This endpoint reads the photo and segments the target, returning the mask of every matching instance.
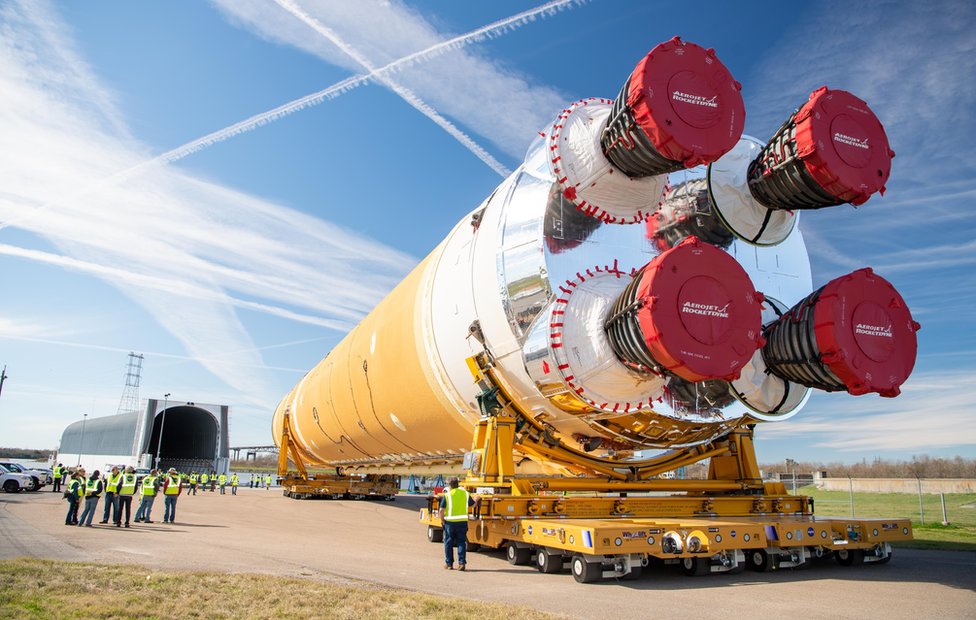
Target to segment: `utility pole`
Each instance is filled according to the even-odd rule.
[[[0,394],[2,394],[2,391],[3,385],[5,381],[8,377],[6,374],[6,365],[4,365],[3,369],[0,373]]]

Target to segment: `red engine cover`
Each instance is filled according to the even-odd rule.
[[[655,258],[643,271],[637,295],[646,301],[638,313],[638,321],[649,352],[655,361],[673,374],[692,382],[719,378],[731,380],[738,377],[743,366],[761,344],[761,294],[756,292],[748,275],[727,252],[691,237]]]
[[[921,327],[914,320],[902,297],[888,281],[865,268],[834,280],[825,285],[817,301],[814,316],[814,331],[822,362],[844,383],[851,394],[858,395],[874,392],[890,398],[900,394],[900,386],[909,376],[914,366],[917,352],[916,331]]]
[[[895,154],[890,148],[885,131],[881,123],[865,102],[847,91],[830,90],[825,86],[811,93],[809,100],[795,115],[797,156],[802,159],[808,172],[825,191],[843,201],[856,205],[864,204],[873,193],[880,191],[883,195],[890,171],[891,161]]]
[[[713,51],[675,37],[669,41],[657,45],[637,66],[631,74],[627,103],[635,119],[660,154],[669,159],[683,162],[688,167],[715,161],[735,146],[744,128],[745,110],[739,85]]]

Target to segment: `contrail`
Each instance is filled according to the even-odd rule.
[[[573,7],[584,4],[589,0],[553,0],[537,7],[500,20],[410,54],[369,72],[346,78],[324,89],[291,101],[213,132],[111,175],[90,185],[74,196],[83,196],[119,182],[152,166],[173,163],[201,150],[299,111],[335,98],[376,78],[422,61],[428,60],[448,51],[460,49],[472,43],[484,41],[514,30],[534,21],[538,17],[550,16]],[[22,217],[0,222],[0,230],[28,219],[56,203],[52,201],[26,213]],[[499,163],[497,171],[503,177],[509,174]]]
[[[483,41],[514,30],[533,21],[540,15],[547,16],[575,5],[583,4],[588,0],[554,0],[538,7],[492,23],[469,32],[433,45],[398,59],[370,72],[349,77],[326,88],[258,114],[175,148],[119,174],[125,174],[141,167],[161,163],[172,163],[208,147],[291,114],[335,98],[370,81],[375,77],[394,72],[422,61],[428,60],[448,51],[460,49],[470,44]]]
[[[139,273],[111,266],[94,263],[62,255],[5,244],[0,244],[0,255],[12,256],[57,266],[110,279],[120,280],[126,284],[204,300],[225,303],[279,317],[330,329],[340,332],[348,331],[352,325],[348,322],[295,312],[285,308],[238,298],[183,280]]]
[[[388,87],[410,105],[426,116],[458,141],[499,175],[506,178],[511,172],[483,148],[468,136],[421,99],[408,88],[377,72],[377,68],[364,56],[344,41],[332,30],[304,11],[291,0],[274,0],[277,4],[337,46],[340,50],[360,65],[368,70],[373,79]]]

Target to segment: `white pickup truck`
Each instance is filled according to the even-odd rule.
[[[40,488],[39,483],[35,482],[35,478],[30,475],[19,472],[0,463],[0,488],[9,493],[16,493],[22,490],[34,491]]]

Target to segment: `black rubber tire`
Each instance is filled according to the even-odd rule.
[[[875,562],[872,564],[886,564],[890,562],[892,558],[893,554],[893,550],[888,553],[887,557],[886,557]]]
[[[746,565],[750,570],[758,572],[768,572],[776,569],[778,566],[777,558],[768,554],[765,549],[754,549],[745,551],[746,559]]]
[[[13,480],[7,480],[3,485],[3,490],[8,493],[19,493],[21,490],[21,488],[17,481]]]
[[[442,543],[443,541],[444,532],[442,528],[437,528],[433,526],[428,526],[427,535],[428,541],[432,543]]]
[[[532,549],[527,547],[520,547],[513,543],[508,543],[506,551],[506,556],[509,563],[513,565],[527,565],[531,563]]]
[[[555,553],[546,549],[541,549],[537,551],[536,562],[536,566],[541,573],[552,574],[561,572],[563,565],[563,555]]]
[[[861,549],[842,549],[834,552],[835,559],[838,564],[844,566],[858,566],[864,564],[864,551]]]
[[[31,491],[37,491],[41,488],[41,484],[39,478],[35,476],[31,476],[32,483],[31,487],[26,490]]]
[[[704,576],[709,575],[711,571],[710,566],[710,558],[702,557],[687,557],[682,559],[681,565],[684,573],[689,576]]]
[[[574,579],[579,583],[590,583],[598,581],[602,578],[602,564],[599,562],[588,563],[581,554],[575,554],[571,561],[571,569]]]
[[[725,574],[738,574],[744,572],[746,566],[746,562],[739,562],[736,566],[729,569]]]

